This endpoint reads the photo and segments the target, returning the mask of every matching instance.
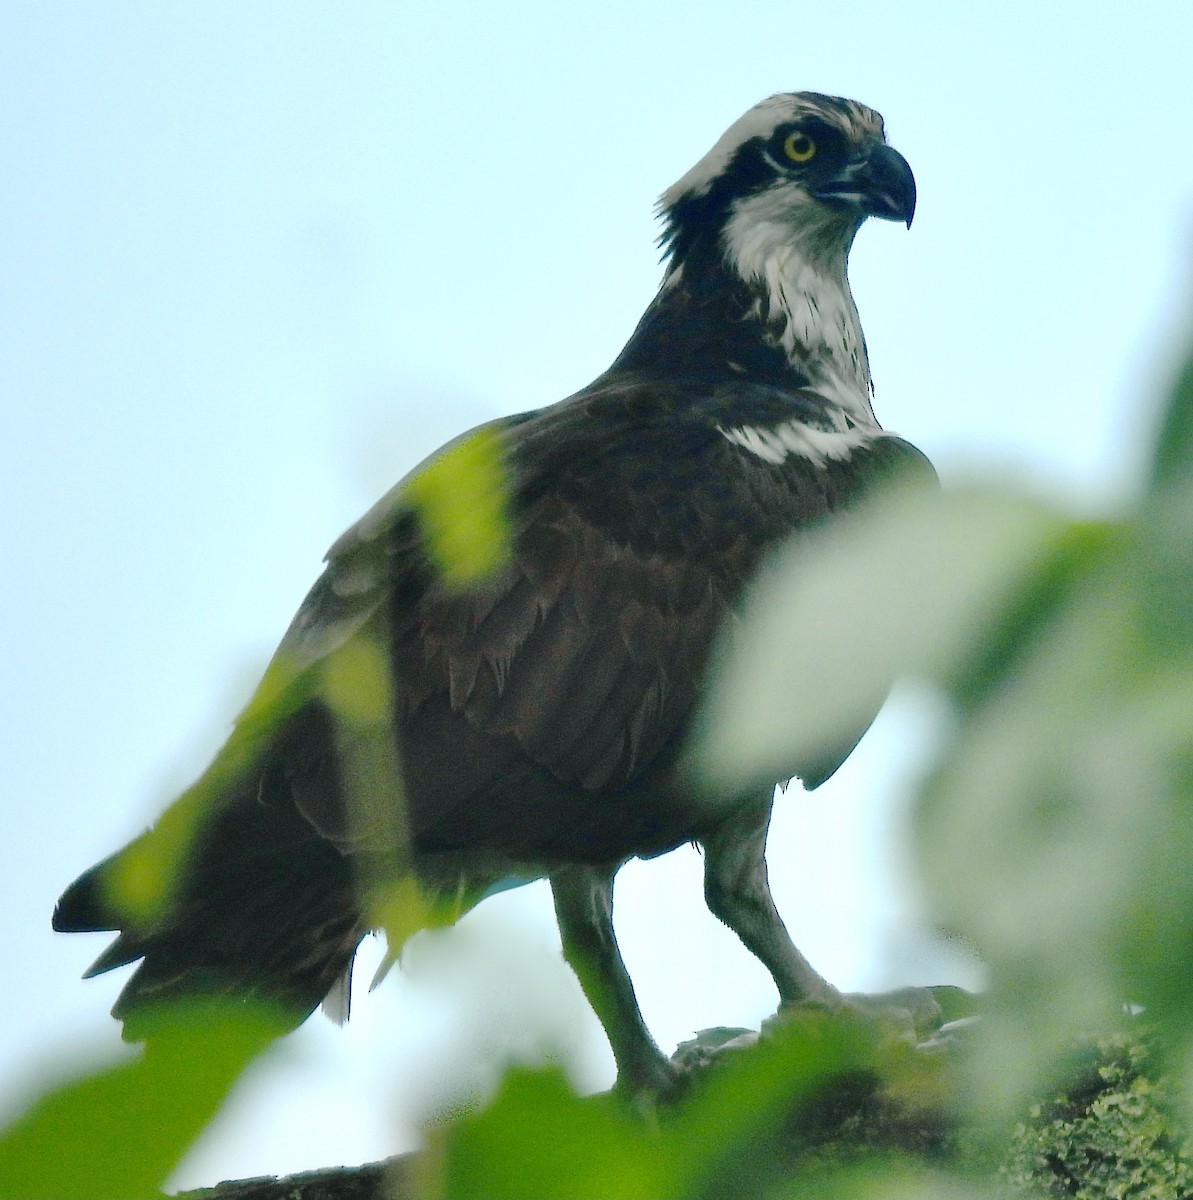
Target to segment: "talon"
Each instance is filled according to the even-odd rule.
[[[762,1032],[766,1033],[782,1021],[787,1021],[803,1012],[828,1014],[849,1012],[869,1025],[881,1027],[892,1039],[916,1045],[931,1037],[944,1024],[944,1014],[931,988],[909,987],[882,993],[838,993],[834,989],[804,1000],[782,1006],[774,1015],[763,1022]]]
[[[695,1037],[679,1044],[670,1061],[686,1075],[698,1074],[719,1059],[722,1054],[747,1048],[758,1041],[760,1034],[756,1031],[739,1027],[713,1027],[698,1031]]]

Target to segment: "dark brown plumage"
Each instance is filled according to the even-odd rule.
[[[773,98],[749,113],[663,201],[671,256],[665,284],[617,362],[591,386],[557,406],[492,423],[509,487],[511,550],[499,569],[462,590],[448,583],[428,547],[425,515],[400,487],[340,540],[277,653],[288,681],[267,716],[246,718],[208,775],[178,803],[199,812],[168,902],[145,917],[122,908],[111,879],[172,820],[82,876],[63,896],[54,917],[58,930],[118,929],[121,934],[93,971],[141,960],[114,1010],[135,1038],[154,1002],[205,993],[278,1002],[297,1024],[347,975],[356,946],[374,921],[370,892],[406,872],[459,912],[508,878],[551,878],[565,951],[608,1032],[622,1077],[635,1088],[667,1087],[675,1072],[646,1032],[612,934],[612,879],[622,862],[696,841],[705,849],[708,904],[770,968],[785,1004],[837,997],[792,946],[770,898],[763,855],[772,788],[751,796],[699,796],[679,768],[685,735],[704,686],[710,652],[762,557],[777,542],[823,522],[895,470],[931,471],[915,449],[880,430],[870,410],[868,365],[843,271],[850,241],[866,214],[910,218],[915,193],[906,164],[885,145],[878,115],[850,102],[806,94]],[[379,649],[386,710],[353,725],[311,678],[353,647]],[[813,787],[834,771],[863,730],[791,769]],[[775,159],[794,131],[816,143],[823,162]],[[755,209],[780,229],[770,250],[749,232]]]

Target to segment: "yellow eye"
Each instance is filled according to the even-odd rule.
[[[783,150],[788,159],[796,163],[803,164],[812,159],[816,152],[816,144],[807,134],[800,132],[793,132],[786,137],[783,143]]]

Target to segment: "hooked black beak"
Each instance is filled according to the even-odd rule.
[[[909,229],[914,215],[916,196],[915,180],[909,165],[902,155],[884,143],[874,143],[848,161],[838,174],[821,182],[813,189],[816,197],[833,205],[854,209],[864,215],[894,220],[903,220]]]

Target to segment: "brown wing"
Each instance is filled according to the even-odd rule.
[[[500,573],[463,593],[452,593],[427,563],[417,516],[397,492],[336,544],[324,572],[278,652],[304,665],[325,658],[343,644],[366,638],[388,647],[409,827],[417,846],[428,851],[495,851],[520,860],[601,859],[653,852],[691,836],[689,816],[664,787],[699,692],[709,651],[758,547],[701,500],[694,483],[732,465],[733,448],[712,430],[701,429],[697,445],[667,449],[650,444],[650,431],[624,423],[593,421],[586,405],[561,406],[508,427],[515,514],[512,556]],[[316,705],[274,754],[299,809],[319,832],[346,848],[356,842],[343,801],[337,748]],[[677,512],[676,497],[703,515],[707,528]],[[705,462],[710,443],[731,457],[724,463]],[[678,463],[686,475],[674,479],[662,465]],[[659,475],[645,484],[640,475],[647,465]]]
[[[597,834],[602,810],[611,824],[628,791],[641,795],[664,779],[699,691],[709,648],[728,610],[729,595],[706,565],[682,559],[646,556],[597,529],[567,502],[552,497],[539,501],[522,526],[511,567],[480,594],[426,597],[417,618],[398,633],[398,677],[402,702],[403,764],[409,784],[414,833],[427,845],[464,847],[489,844],[515,854],[549,846],[586,858],[618,853],[648,852],[653,846],[632,847],[638,820]],[[666,824],[664,797],[653,798],[655,824]],[[601,846],[582,844],[585,835]]]
[[[810,461],[769,462],[740,448],[708,422],[598,421],[592,405],[571,403],[516,424],[509,438],[517,496],[513,558],[498,575],[464,594],[449,592],[427,564],[417,518],[397,495],[337,543],[327,569],[282,645],[322,656],[338,641],[368,636],[388,646],[410,834],[423,851],[493,852],[528,861],[594,861],[657,852],[694,835],[705,818],[692,797],[672,794],[670,776],[717,634],[764,549],[849,501],[868,454],[830,471]],[[297,806],[319,832],[346,848],[352,843],[337,778],[337,748],[309,722],[280,752]],[[802,774],[817,783],[831,773],[861,734],[860,728]],[[595,402],[632,403],[635,391],[599,393]]]

